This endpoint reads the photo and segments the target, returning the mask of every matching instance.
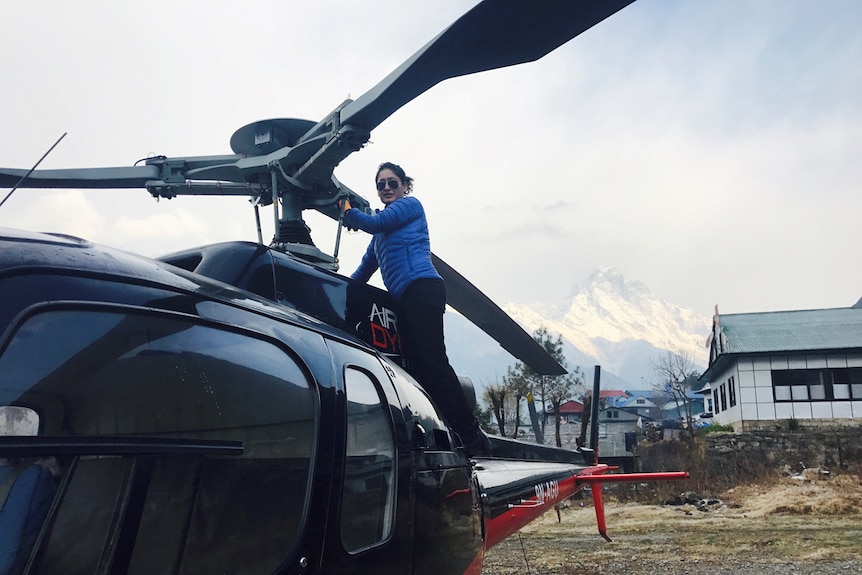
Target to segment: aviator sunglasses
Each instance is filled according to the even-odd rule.
[[[382,191],[386,188],[387,184],[393,190],[397,190],[401,183],[396,179],[392,178],[387,180],[380,180],[376,182],[376,187],[378,192]]]

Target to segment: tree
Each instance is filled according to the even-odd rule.
[[[675,402],[678,411],[683,408],[686,425],[683,431],[684,436],[688,439],[694,438],[694,429],[692,411],[692,403],[687,396],[687,392],[695,388],[699,374],[695,364],[688,353],[682,350],[668,351],[654,359],[653,365],[655,378],[652,389],[664,394]]]
[[[539,374],[518,361],[507,373],[512,383],[516,382],[520,385],[519,389],[522,393],[519,397],[519,402],[530,390],[543,407],[550,403],[554,414],[556,446],[561,446],[561,421],[560,406],[567,400],[575,396],[583,384],[584,380],[579,368],[575,367],[571,372],[560,376],[549,376]],[[562,336],[558,334],[555,339],[545,327],[540,327],[533,334],[533,338],[563,367],[568,369],[563,350]],[[541,428],[544,432],[544,420]]]
[[[483,395],[484,401],[488,404],[492,414],[497,424],[500,436],[506,437],[506,427],[507,419],[506,400],[508,391],[503,383],[491,384],[486,386]]]
[[[521,413],[522,401],[530,390],[529,382],[524,376],[523,370],[518,370],[509,365],[506,375],[503,378],[503,384],[506,389],[512,407],[514,428],[512,437],[517,439],[521,421]]]
[[[486,403],[500,435],[506,437],[507,431],[511,430],[511,437],[517,438],[520,426],[522,402],[529,390],[529,383],[524,379],[522,371],[515,368],[509,367],[499,383],[485,385],[483,396],[484,402]]]
[[[492,421],[494,417],[492,409],[489,407],[483,409],[478,402],[474,407],[474,415],[483,431],[493,434],[497,432]]]
[[[555,424],[555,432],[556,446],[562,447],[561,436],[561,418],[560,408],[563,403],[574,396],[578,389],[583,383],[583,378],[579,368],[575,367],[573,371],[565,375],[549,377],[546,387],[547,398],[551,403]]]

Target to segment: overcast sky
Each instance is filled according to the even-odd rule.
[[[855,0],[641,0],[535,63],[445,81],[402,108],[372,133],[372,143],[343,162],[335,176],[377,205],[372,179],[378,162],[395,161],[415,179],[415,193],[429,213],[433,250],[499,303],[557,302],[599,266],[612,265],[629,279],[643,281],[660,298],[710,315],[715,304],[725,313],[851,306],[862,294],[862,64],[862,3]],[[347,97],[359,97],[471,6],[473,1],[436,0],[184,2],[81,1],[8,2],[3,11],[4,32],[0,37],[0,166],[29,168],[64,131],[69,134],[40,167],[127,166],[149,155],[230,154],[229,139],[235,129],[262,118],[293,117],[318,121]],[[0,226],[69,233],[152,256],[213,241],[255,238],[253,213],[246,200],[183,197],[157,203],[144,191],[18,190],[0,211]],[[368,235],[353,232],[342,239],[342,272],[351,272],[368,242]],[[336,226],[329,220],[309,216],[314,240],[325,251],[333,248]],[[265,239],[272,236],[271,213],[263,213]]]

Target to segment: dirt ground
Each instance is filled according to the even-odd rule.
[[[573,500],[568,508],[561,510],[559,523],[556,513],[552,511],[489,551],[486,557],[483,575],[533,574],[682,575],[847,575],[862,574],[862,486],[856,475],[842,475],[827,479],[806,481],[784,478],[769,485],[753,485],[734,488],[716,497],[719,501],[702,511],[691,505],[673,506],[615,502],[608,496],[605,503],[608,532],[613,541],[605,542],[597,532],[591,499]]]

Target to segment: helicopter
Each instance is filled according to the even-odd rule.
[[[326,254],[314,244],[302,212],[311,209],[339,222],[346,204],[370,211],[370,203],[333,176],[337,165],[368,142],[371,131],[399,108],[445,79],[536,60],[634,1],[582,2],[482,0],[365,94],[343,102],[322,120],[270,119],[241,126],[230,140],[232,155],[180,157],[154,156],[132,167],[44,170],[0,169],[0,186],[8,188],[145,189],[157,199],[189,195],[248,196],[259,219],[259,207],[273,209],[274,236],[271,242],[234,241],[187,249],[154,260],[67,235],[0,228],[0,451],[2,459],[0,573],[480,573],[485,551],[581,489],[591,488],[600,535],[607,537],[602,498],[603,483],[685,479],[686,472],[622,474],[598,460],[597,444],[574,451],[490,436],[490,452],[469,453],[423,387],[405,368],[397,328],[397,307],[388,292],[337,274],[337,254]],[[566,371],[528,334],[464,277],[434,255],[448,292],[450,304],[538,374],[559,375]],[[471,381],[462,378],[465,401],[475,402]]]

